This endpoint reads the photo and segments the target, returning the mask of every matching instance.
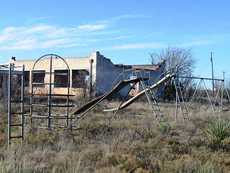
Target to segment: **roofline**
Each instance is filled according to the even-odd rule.
[[[37,60],[38,59],[16,59],[16,62],[33,62]],[[90,57],[62,57],[66,60],[71,60],[74,59],[72,60],[77,59],[87,59]]]

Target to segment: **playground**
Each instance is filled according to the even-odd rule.
[[[132,70],[132,78],[129,77],[130,71],[123,71],[118,77],[120,82],[115,82],[110,91],[93,98],[74,98],[67,86],[66,93],[53,93],[53,75],[55,70],[52,64],[54,60],[58,59],[65,63],[65,59],[55,54],[48,54],[38,59],[32,68],[36,69],[40,59],[46,58],[50,61],[49,82],[43,83],[32,80],[30,91],[26,90],[25,83],[25,67],[12,64],[1,65],[1,73],[7,77],[7,100],[2,103],[2,107],[0,144],[2,145],[0,158],[1,172],[22,172],[26,171],[39,172],[154,172],[198,172],[203,170],[211,172],[229,172],[229,123],[229,93],[224,84],[224,79],[179,76],[176,68],[165,72],[151,84],[146,72],[141,69]],[[160,98],[163,88],[169,84],[174,87],[175,100],[165,101]],[[184,79],[193,80],[192,85],[182,86],[180,81]],[[135,94],[130,94],[137,84],[143,89]],[[47,86],[48,94],[40,93],[40,85]],[[213,93],[210,87],[213,81],[217,84]],[[125,92],[126,96],[118,99],[119,92]],[[33,70],[32,77],[37,74],[38,70]],[[67,75],[69,80],[68,64],[66,64]]]

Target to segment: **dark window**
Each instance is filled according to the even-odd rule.
[[[59,88],[67,88],[68,86],[68,70],[55,70],[54,73],[54,87]]]
[[[2,87],[3,79],[3,75],[0,74],[0,87]]]
[[[25,75],[24,76],[25,86],[28,87],[30,82],[30,71],[25,71],[24,73]]]
[[[87,77],[89,76],[89,72],[86,70],[72,70],[72,87],[75,88],[86,88],[87,84]]]
[[[44,87],[44,82],[45,84],[44,80],[45,82],[45,70],[34,70],[32,73],[32,75],[33,81],[32,81],[34,86],[39,87]]]

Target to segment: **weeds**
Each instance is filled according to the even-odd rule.
[[[59,173],[63,172],[70,173],[89,173],[93,172],[100,173],[192,173],[226,173],[230,172],[230,153],[225,151],[230,149],[230,126],[228,121],[210,121],[211,117],[207,118],[208,115],[203,111],[202,116],[196,117],[185,124],[174,122],[173,117],[167,117],[159,122],[153,121],[151,111],[146,106],[139,103],[135,103],[127,111],[119,112],[117,118],[108,123],[109,114],[95,113],[81,121],[79,130],[73,131],[67,131],[55,130],[49,131],[37,129],[33,129],[26,133],[26,138],[22,145],[17,144],[12,145],[8,150],[6,146],[0,147],[0,173]],[[225,150],[210,150],[209,146],[225,148]],[[163,111],[174,111],[168,105]],[[143,111],[141,115],[135,113]],[[202,130],[207,126],[204,134]],[[209,145],[205,145],[207,140]]]

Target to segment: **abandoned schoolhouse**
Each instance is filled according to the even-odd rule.
[[[112,87],[123,78],[125,73],[126,78],[133,78],[137,77],[134,71],[139,70],[145,71],[144,76],[141,76],[149,78],[148,82],[152,83],[156,80],[158,80],[161,75],[165,70],[165,63],[163,62],[154,65],[150,64],[140,65],[134,65],[114,64],[111,60],[107,58],[98,51],[84,57],[64,57],[66,64],[59,60],[61,59],[54,60],[52,66],[52,70],[54,74],[52,79],[51,79],[53,83],[52,88],[53,93],[65,93],[66,87],[70,88],[70,93],[74,95],[79,95],[86,92],[90,92],[94,95],[99,95],[111,90]],[[25,65],[25,85],[29,91],[32,83],[37,83],[37,86],[39,89],[40,94],[44,94],[48,92],[48,88],[46,87],[45,83],[50,80],[50,76],[48,73],[50,70],[50,63],[48,59],[41,59],[37,64],[36,59],[26,60],[18,60],[15,58],[10,61],[16,66]],[[0,84],[3,85],[3,75],[0,75]],[[136,93],[142,88],[137,85],[136,88]],[[64,75],[69,71],[69,79]],[[33,69],[33,76],[30,74]]]

